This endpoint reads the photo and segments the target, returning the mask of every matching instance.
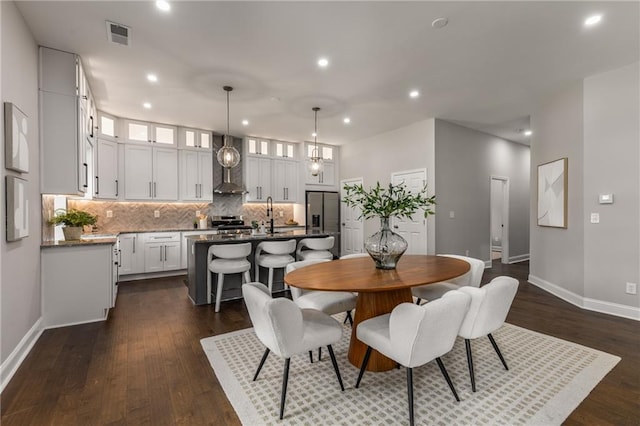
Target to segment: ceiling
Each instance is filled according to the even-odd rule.
[[[529,116],[543,97],[573,81],[640,60],[640,11],[638,2],[260,2],[171,2],[171,12],[161,12],[152,1],[17,1],[19,9],[38,44],[80,54],[99,109],[122,117],[226,131],[226,95],[221,86],[232,85],[230,127],[235,136],[251,135],[291,141],[312,140],[314,105],[322,108],[318,116],[318,141],[340,145],[395,129],[432,117],[448,120],[522,143],[529,143],[520,130],[528,127]],[[106,19],[132,28],[129,48],[107,42]],[[585,18],[595,13],[603,14],[602,23],[591,28],[582,27]],[[449,25],[439,29],[432,28],[432,20],[446,16]],[[330,65],[323,70],[316,64],[319,57],[328,57]],[[157,73],[159,81],[152,84],[145,79],[148,72]],[[407,93],[419,89],[420,97],[411,100]],[[147,110],[141,105],[148,100],[153,106]],[[251,123],[245,127],[240,123],[243,118]],[[348,115],[351,124],[342,123]]]

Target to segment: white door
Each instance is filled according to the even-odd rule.
[[[125,198],[129,200],[147,200],[152,198],[153,168],[152,148],[148,146],[132,145],[126,145],[125,150]]]
[[[392,221],[392,227],[393,231],[401,235],[408,243],[408,247],[405,254],[427,254],[427,230],[426,219],[422,210],[414,214],[411,218],[398,218],[394,217]],[[411,193],[418,193],[423,189],[426,183],[426,169],[408,171],[392,173],[391,179],[394,186],[404,182]]]
[[[158,148],[154,147],[153,162],[154,175],[153,188],[153,198],[160,200],[178,200],[178,150],[167,148]]]
[[[490,199],[490,242],[491,258],[493,261],[493,252],[500,252],[501,263],[505,264],[509,263],[509,243],[508,233],[509,211],[509,180],[507,177],[491,176]]]
[[[363,219],[358,219],[361,212],[359,208],[354,208],[348,207],[345,203],[341,202],[341,216],[342,220],[341,225],[341,256],[350,254],[363,253],[364,249],[363,224]],[[340,188],[341,200],[345,195],[344,186],[347,184],[351,185],[364,183],[362,178],[355,178],[357,179],[344,180],[340,182]]]
[[[194,151],[182,150],[180,152],[180,196],[181,200],[189,200],[191,201],[198,200],[199,190],[198,161],[198,152]]]
[[[121,252],[119,265],[120,267],[120,274],[122,275],[136,273],[140,272],[138,266],[137,261],[138,257],[136,252],[137,234],[120,234],[118,237],[119,247]]]
[[[177,242],[164,243],[163,255],[164,257],[163,264],[163,268],[165,271],[172,270],[180,269],[181,249],[181,244],[179,241]]]
[[[164,244],[160,242],[155,243],[149,243],[145,244],[144,253],[145,272],[156,272],[163,271],[164,267],[164,249],[163,251]]]

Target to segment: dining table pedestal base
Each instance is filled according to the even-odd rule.
[[[357,325],[361,322],[374,317],[390,313],[396,306],[404,302],[413,303],[412,293],[410,288],[405,288],[396,290],[372,292],[360,292],[358,295],[349,349],[348,358],[351,363],[358,368],[361,367],[367,347],[367,345],[358,340],[356,336]],[[366,370],[378,372],[386,371],[396,368],[396,362],[374,350],[371,353]]]

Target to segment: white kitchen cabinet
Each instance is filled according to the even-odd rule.
[[[314,177],[311,172],[310,167],[311,162],[307,159],[305,162],[305,183],[308,185],[336,186],[336,168],[335,163],[327,161],[323,162],[322,170]]]
[[[177,127],[168,125],[145,122],[126,119],[122,121],[125,134],[126,142],[133,143],[150,143],[173,147],[177,147]]]
[[[245,156],[245,182],[248,193],[246,195],[246,202],[264,202],[271,193],[272,167],[272,160],[269,158],[264,158],[252,156]]]
[[[103,112],[98,112],[97,132],[97,136],[101,139],[106,140],[110,140],[114,141],[118,139],[119,135],[118,126],[118,119],[114,116],[107,114]]]
[[[149,233],[144,235],[145,242],[144,253],[145,272],[159,272],[180,269],[181,265],[181,257],[180,236],[179,232],[166,232],[162,233]]]
[[[212,153],[202,151],[180,150],[180,199],[184,201],[212,201],[213,177]]]
[[[119,194],[118,169],[118,143],[107,140],[97,139],[97,145],[94,190],[94,197],[98,199],[117,199]]]
[[[298,169],[298,162],[283,160],[273,160],[273,193],[272,197],[274,202],[287,202],[294,203],[297,201],[298,183],[299,178]]]
[[[41,164],[40,185],[41,193],[80,195],[85,193],[89,185],[89,160],[85,155],[85,146],[87,135],[87,120],[85,107],[81,102],[78,93],[78,76],[81,66],[77,55],[49,48],[41,47],[39,51],[40,58],[39,85],[40,133],[41,158],[46,158]]]
[[[272,145],[273,157],[276,158],[295,160],[297,159],[296,153],[298,144],[289,142],[279,141],[272,141],[271,143]]]
[[[178,151],[173,149],[136,145],[125,145],[124,158],[125,198],[129,200],[165,200],[170,201],[178,199]]]
[[[186,231],[181,233],[181,269],[186,269],[188,266],[188,255],[189,257],[188,249],[187,236],[200,235],[210,235],[219,233],[217,230],[208,229],[201,229],[203,230]]]
[[[118,243],[120,252],[119,271],[119,275],[135,274],[144,272],[144,245],[138,233],[129,233],[127,234],[120,234],[118,237]]]
[[[245,140],[245,154],[252,155],[270,156],[270,141],[266,139],[251,137],[246,137]]]
[[[113,306],[114,289],[115,285],[113,271],[114,261],[114,244],[96,244],[45,248],[41,250],[41,256],[43,303],[43,328],[58,327],[97,321],[106,319],[109,308]]]
[[[212,146],[212,133],[211,131],[195,129],[180,127],[178,130],[178,140],[180,148],[195,149],[204,149],[211,150]]]

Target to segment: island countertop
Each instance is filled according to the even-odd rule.
[[[307,231],[307,230],[302,229],[299,230],[276,232],[272,234],[268,233],[262,234],[243,234],[239,233],[225,234],[203,234],[186,236],[185,238],[192,241],[197,244],[226,243],[259,241],[278,240],[284,240],[294,238],[298,239],[308,237],[324,237],[332,235],[332,233]]]

